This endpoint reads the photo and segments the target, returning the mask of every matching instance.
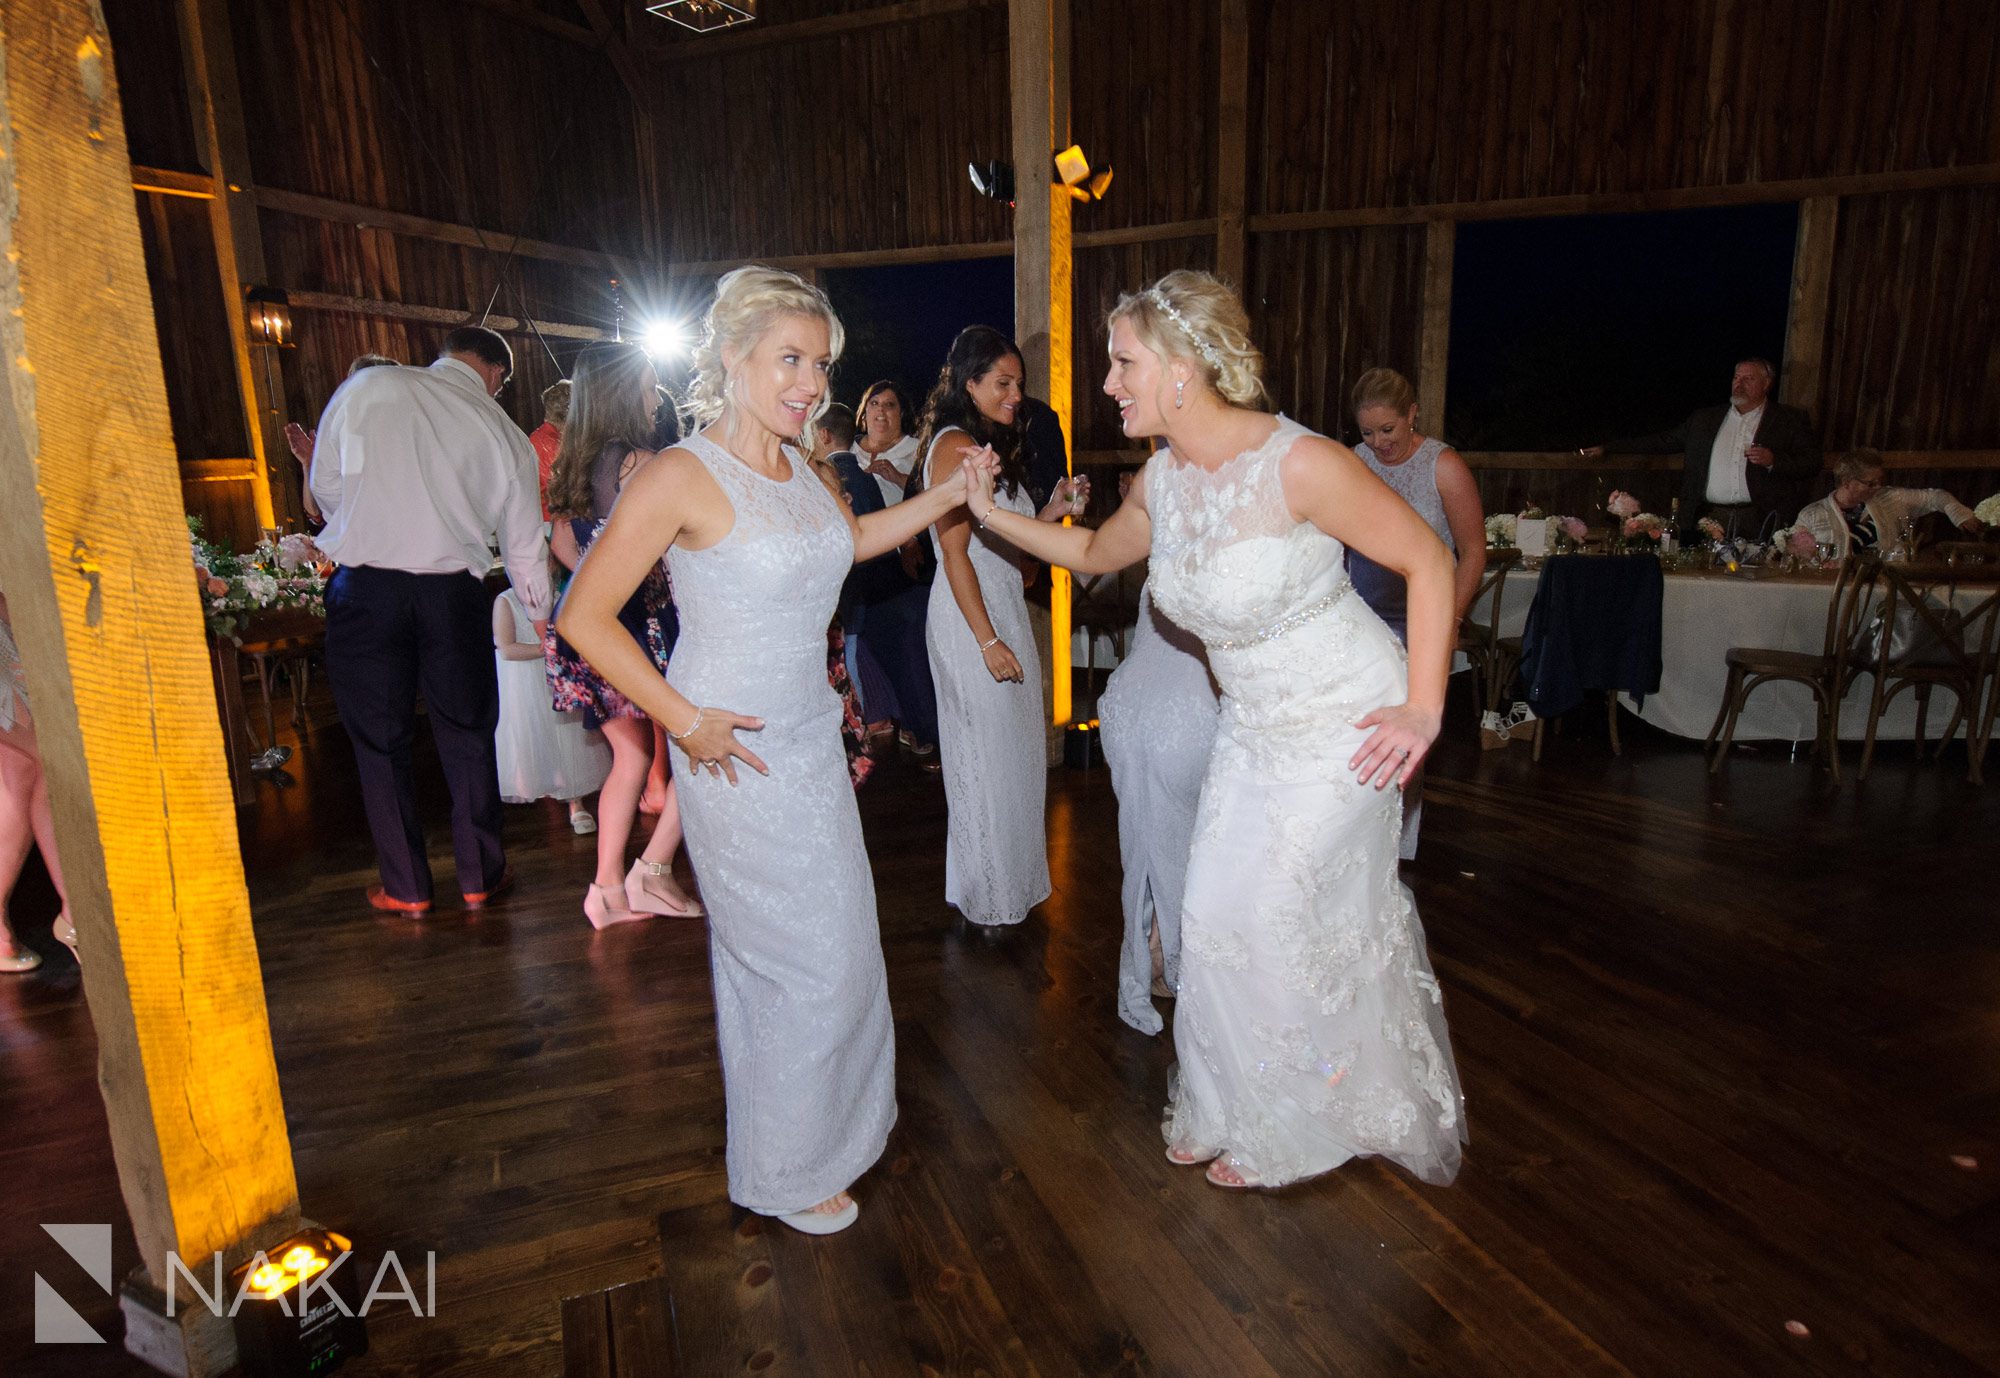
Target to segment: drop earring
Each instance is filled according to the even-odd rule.
[[[1184,405],[1185,380],[1178,380],[1175,385],[1175,400],[1174,404],[1176,409],[1182,409]]]

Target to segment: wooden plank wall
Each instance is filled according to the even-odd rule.
[[[1346,433],[1345,392],[1362,367],[1391,363],[1419,382],[1424,218],[1551,212],[1528,198],[1591,197],[1591,209],[1638,208],[1639,198],[1753,196],[1762,182],[1983,169],[2000,162],[2000,9],[1970,0],[1887,6],[1856,0],[1689,0],[1658,6],[1567,0],[1271,0],[1250,6],[1245,289],[1279,403],[1308,424]],[[661,243],[671,263],[878,253],[1005,241],[1010,212],[970,190],[966,162],[1007,156],[1006,6],[903,3],[897,21],[780,38],[780,28],[877,8],[873,0],[771,0],[742,39],[693,39],[614,3],[638,48],[663,190]],[[569,39],[478,0],[230,0],[258,185],[505,231],[619,256],[637,280],[655,268],[640,221],[633,103],[603,47],[577,41],[580,9],[536,0]],[[1827,447],[2000,450],[1999,279],[1977,247],[2000,230],[2000,193],[1989,173],[1962,187],[1773,190],[1842,198],[1819,384]],[[1214,264],[1221,0],[1071,0],[1071,134],[1118,175],[1108,203],[1077,208],[1077,448],[1114,448],[1119,440],[1096,392],[1102,365],[1097,315],[1110,298],[1174,267]],[[434,307],[482,307],[504,254],[265,208],[261,220],[273,285]],[[185,100],[160,63],[126,62],[127,43],[157,52],[174,44],[170,6],[107,0],[138,154],[172,168],[187,165]],[[299,311],[300,350],[284,357],[286,407],[309,419],[355,351],[427,354],[434,326]],[[602,271],[519,258],[498,311],[609,324]],[[1491,474],[1488,497],[1554,485],[1547,463]],[[173,261],[198,262],[202,227],[169,212]],[[510,405],[530,424],[539,365],[527,366]],[[1666,484],[1657,470],[1633,470],[1633,484]],[[1982,496],[1990,473],[1952,484]]]
[[[607,271],[508,254],[509,233],[604,252],[629,262],[627,308],[636,316],[653,293],[640,209],[632,100],[603,52],[548,36],[503,14],[457,0],[232,0],[229,9],[257,186],[496,230],[490,249],[451,244],[266,208],[260,216],[269,286],[479,314],[505,275],[495,312],[609,328],[614,320]],[[187,500],[213,532],[241,542],[256,534],[248,471],[220,462],[249,454],[236,397],[207,208],[196,199],[142,192],[140,207]],[[173,5],[112,0],[106,6],[135,163],[184,172],[201,171],[191,126]],[[284,417],[311,426],[354,355],[374,351],[421,363],[433,357],[445,325],[320,310],[294,309],[297,348],[277,355]],[[509,332],[518,360],[516,380],[502,401],[525,426],[540,423],[539,391],[558,374],[541,345],[527,332]],[[275,477],[296,492],[297,472],[281,465]],[[577,341],[553,340],[558,358],[575,353]]]
[[[1259,230],[1258,216],[1329,213],[1360,219],[1415,218],[1427,206],[1478,203],[1582,195],[1615,198],[1780,180],[1917,172],[2000,162],[2000,9],[1959,0],[1892,6],[1818,0],[1697,0],[1666,6],[1594,5],[1575,0],[1363,0],[1331,7],[1314,0],[1272,0],[1252,41],[1250,198],[1252,306],[1282,402],[1310,425],[1349,430],[1341,397],[1361,366],[1387,362],[1418,380],[1417,338],[1396,316],[1419,310],[1421,249],[1307,248],[1301,240],[1383,233],[1364,229]],[[2000,189],[1990,186],[1843,197],[1820,386],[1826,445],[1990,450],[2000,442],[2000,343],[1993,328],[2000,289],[1988,255],[1971,250],[2000,231]],[[1480,470],[1483,491],[1496,507],[1532,494],[1557,503],[1587,501],[1595,476],[1565,477],[1545,463],[1533,468]],[[1975,498],[1996,486],[1992,471],[1933,469],[1923,475]],[[1609,474],[1609,482],[1664,501],[1674,476],[1640,469]],[[1388,274],[1386,281],[1315,281],[1325,273]]]
[[[1885,450],[2000,449],[2000,270],[1995,263],[1996,227],[2000,227],[2000,185],[1932,192],[1842,198],[1835,250],[1827,355],[1822,374],[1823,424],[1829,434]],[[2000,474],[1989,485],[2000,489]]]
[[[973,192],[966,163],[1009,158],[1006,10],[992,4],[978,9],[674,63],[660,70],[654,112],[660,128],[678,132],[661,140],[668,251],[676,262],[778,257],[1004,240],[1012,234],[1012,211]]]
[[[1169,224],[1215,215],[1214,127],[1218,96],[1218,7],[1213,0],[1071,0],[1071,135],[1096,167],[1111,166],[1116,174],[1107,201],[1076,206],[1075,232]]]
[[[1438,204],[1581,193],[1616,193],[1944,167],[2000,160],[2000,117],[1993,100],[2000,10],[1968,0],[1879,5],[1852,0],[1688,0],[1662,5],[1588,3],[1578,0],[1357,0],[1331,7],[1318,0],[1273,0],[1261,58],[1267,72],[1266,98],[1252,116],[1261,152],[1250,183],[1253,213]]]

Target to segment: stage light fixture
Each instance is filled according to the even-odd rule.
[[[279,289],[259,287],[250,289],[247,298],[251,334],[254,342],[280,348],[296,347],[287,293]]]
[[[689,334],[683,323],[675,319],[662,317],[649,321],[641,328],[639,343],[648,355],[659,360],[675,358],[685,353],[689,345]]]
[[[1110,187],[1114,171],[1108,166],[1093,173],[1087,158],[1079,145],[1072,145],[1055,153],[1054,160],[1058,178],[1074,199],[1084,202],[1102,200]]]
[[[753,21],[757,15],[757,0],[662,0],[647,6],[648,12],[699,33],[716,32]]]
[[[306,1230],[240,1266],[232,1276],[241,1305],[232,1313],[242,1372],[255,1378],[316,1378],[369,1351],[359,1282],[352,1269],[338,1267],[351,1253],[351,1241],[329,1230]],[[330,1275],[323,1284],[313,1281],[322,1274]]]
[[[1015,176],[1011,164],[997,160],[991,160],[985,163],[968,163],[968,172],[972,185],[979,194],[988,198],[1007,202],[1011,207],[1015,199]]]

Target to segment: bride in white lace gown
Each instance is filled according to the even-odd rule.
[[[559,630],[602,676],[666,727],[680,751],[673,762],[689,850],[707,906],[727,1116],[727,1168],[730,1199],[810,1233],[830,1233],[851,1223],[859,1209],[845,1189],[879,1157],[895,1118],[893,1037],[871,875],[839,733],[841,706],[826,677],[827,631],[845,574],[855,561],[890,551],[962,501],[963,478],[858,521],[809,467],[795,442],[826,403],[827,370],[840,349],[841,329],[824,297],[792,275],[754,267],[724,277],[699,352],[690,408],[706,429],[636,470],[566,593]],[[619,607],[664,554],[673,577],[682,631],[664,679],[616,618]]]
[[[1202,794],[1185,888],[1180,985],[1174,1028],[1179,1068],[1165,1127],[1173,1162],[1204,1163],[1218,1187],[1276,1186],[1327,1171],[1360,1154],[1384,1155],[1431,1183],[1454,1179],[1466,1122],[1438,989],[1412,899],[1397,877],[1400,793],[1438,732],[1450,652],[1453,571],[1447,551],[1419,516],[1343,446],[1257,410],[1259,359],[1235,295],[1205,274],[1180,272],[1121,302],[1113,314],[1106,391],[1118,401],[1126,435],[1166,437],[1121,509],[1096,532],[1037,530],[974,493],[968,510],[1026,550],[1088,574],[1119,568],[1151,550],[1150,592],[1160,610],[1204,641],[1222,696],[1222,720]],[[1343,569],[1343,540],[1408,579],[1409,664],[1391,631],[1356,597]]]
[[[937,701],[940,756],[947,800],[946,900],[970,922],[992,926],[1017,924],[1050,893],[1045,826],[1046,757],[1041,670],[1024,595],[1023,558],[1008,542],[953,511],[933,532],[941,564],[931,588],[926,637]],[[958,334],[920,424],[928,482],[957,481],[960,451],[990,442],[1002,467],[996,502],[1026,519],[1035,515],[1014,418],[1021,400],[1024,371],[1017,347],[991,327],[971,326]],[[1085,481],[1063,479],[1039,517],[1047,523],[1070,513],[1072,496],[1088,493]]]

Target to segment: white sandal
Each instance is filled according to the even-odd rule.
[[[859,1202],[850,1196],[846,1207],[836,1212],[822,1212],[811,1210],[786,1213],[753,1209],[754,1213],[777,1220],[804,1234],[820,1236],[835,1234],[849,1228],[858,1218]]]

